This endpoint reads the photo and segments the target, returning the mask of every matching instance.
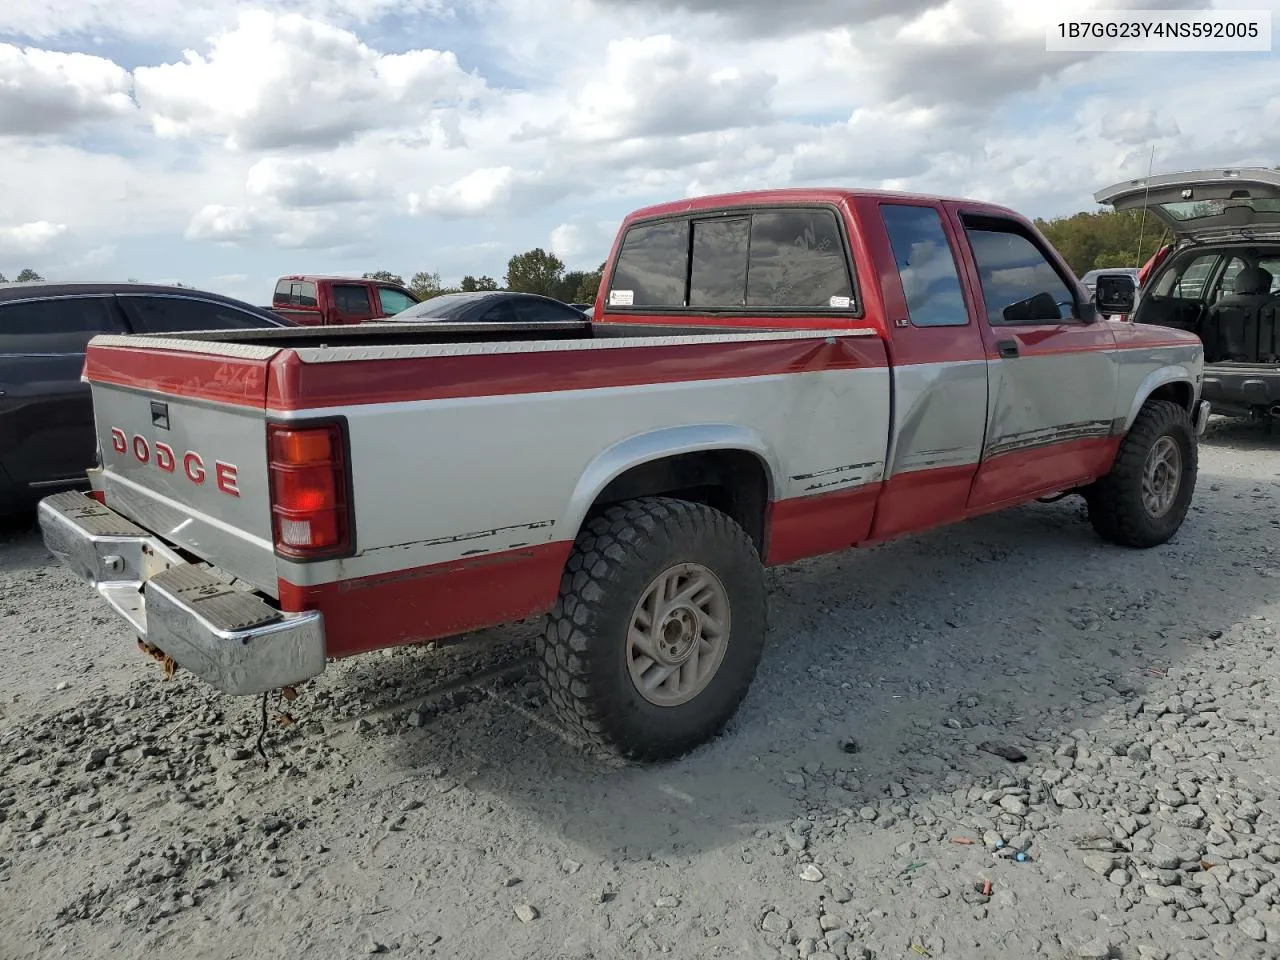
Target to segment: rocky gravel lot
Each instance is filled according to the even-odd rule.
[[[0,545],[0,958],[47,957],[426,957],[915,959],[920,958],[1280,958],[1280,509],[1280,437],[1248,422],[1215,419],[1205,443],[1194,511],[1175,543],[1144,553],[1104,546],[1087,527],[1079,499],[1021,509],[907,541],[773,572],[771,642],[754,689],[726,736],[673,765],[636,769],[595,757],[563,738],[542,701],[530,660],[531,624],[344,662],[299,691],[297,701],[269,703],[261,756],[262,701],[222,697],[181,674],[168,682],[92,595],[50,560],[32,529],[10,529]]]

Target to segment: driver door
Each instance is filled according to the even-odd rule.
[[[1119,438],[1116,425],[1118,367],[1113,326],[1100,318],[1088,323],[1083,317],[1088,305],[1082,290],[1039,236],[1014,219],[960,214],[959,219],[967,241],[965,253],[983,301],[981,311],[989,381],[988,417],[981,462],[969,495],[968,512],[979,513],[1071,487],[1105,472]],[[1027,309],[1028,299],[1048,293],[1058,308]]]

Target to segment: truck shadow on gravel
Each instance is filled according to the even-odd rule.
[[[1090,530],[1079,498],[988,516],[913,539],[771,571],[771,628],[768,649],[751,693],[724,737],[677,762],[648,769],[622,766],[591,756],[563,737],[537,693],[531,669],[518,673],[513,684],[471,694],[472,702],[399,729],[386,758],[403,770],[435,765],[468,771],[465,783],[601,855],[702,850],[735,843],[757,829],[811,814],[830,815],[909,796],[915,802],[965,789],[984,776],[1019,775],[1021,766],[979,749],[985,742],[1013,746],[1032,757],[1052,753],[1062,737],[1139,703],[1150,680],[1177,666],[1184,653],[1274,599],[1280,563],[1265,545],[1280,525],[1275,508],[1276,485],[1202,473],[1192,513],[1173,543],[1144,552],[1104,545]],[[510,631],[490,631],[494,640],[510,642]]]

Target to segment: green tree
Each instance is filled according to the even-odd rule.
[[[439,272],[419,271],[412,276],[407,288],[421,300],[426,300],[443,294],[457,292],[457,288],[448,288],[443,286]]]
[[[1148,211],[1144,223],[1141,211],[1104,211],[1082,212],[1070,216],[1035,221],[1036,226],[1062,255],[1078,277],[1091,269],[1141,266],[1170,238],[1160,221]]]
[[[462,278],[459,289],[463,292],[489,291],[498,289],[498,284],[493,278],[486,275],[478,277],[467,275]]]
[[[505,288],[513,291],[533,293],[554,297],[561,293],[560,289],[565,267],[564,263],[555,255],[539,247],[510,257],[505,282]]]
[[[361,274],[363,279],[371,279],[384,282],[393,283],[400,286],[406,286],[402,277],[385,270],[380,270]]]
[[[0,283],[8,283],[8,281],[3,274],[0,274]]]
[[[16,282],[20,283],[25,282],[39,282],[45,279],[31,268],[25,268],[17,275]]]
[[[596,300],[605,265],[603,262],[595,271],[573,271],[565,275],[564,294],[561,298],[567,302],[582,303],[592,303]]]

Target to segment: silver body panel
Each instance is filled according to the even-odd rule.
[[[103,460],[101,485],[110,503],[141,526],[272,594],[276,589],[276,563],[272,544],[270,504],[266,460],[266,430],[263,412],[242,407],[150,394],[105,384],[92,385],[96,427]],[[219,464],[233,466],[236,497],[219,489]],[[167,428],[153,423],[152,400],[166,404]],[[161,469],[160,443],[172,450],[173,470]],[[113,429],[125,434],[124,451],[119,451],[119,433],[113,438]],[[199,461],[184,462],[188,452],[199,456]],[[196,483],[192,475],[204,478]]]

